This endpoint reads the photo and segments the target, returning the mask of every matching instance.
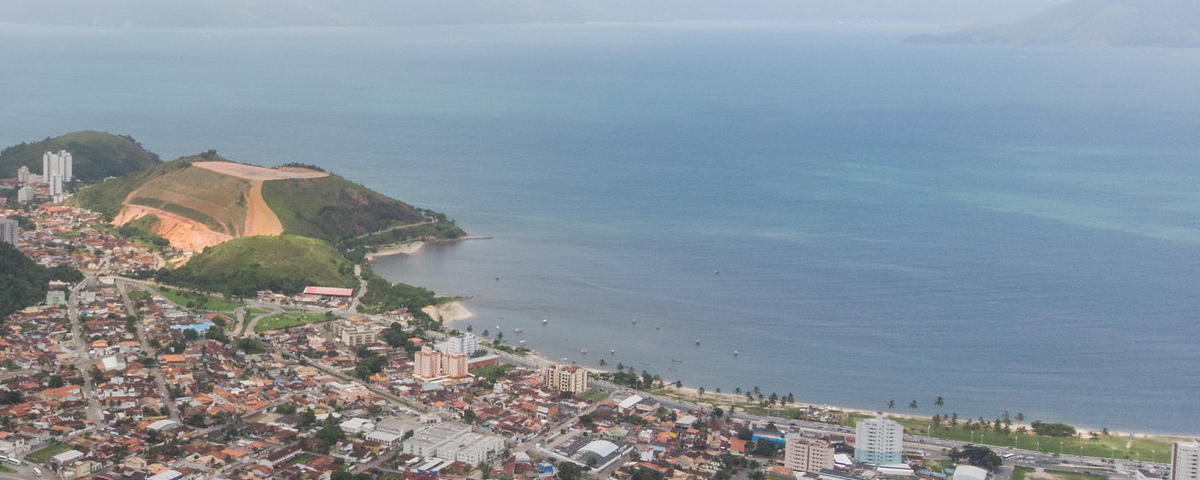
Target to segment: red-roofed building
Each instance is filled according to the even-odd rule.
[[[315,295],[339,297],[344,297],[348,298],[353,296],[353,289],[347,288],[326,287],[312,286],[307,286],[303,293],[306,295]]]

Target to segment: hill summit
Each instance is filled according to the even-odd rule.
[[[177,249],[198,252],[238,237],[292,234],[318,239],[336,245],[385,229],[427,222],[422,212],[413,207],[311,166],[289,166],[270,168],[232,162],[210,151],[200,155],[181,158],[83,189],[71,200],[78,205],[102,212],[118,227],[136,221],[150,232],[164,237]]]

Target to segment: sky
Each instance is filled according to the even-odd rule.
[[[738,20],[828,21],[832,20],[954,24],[969,25],[1010,22],[1036,13],[1065,0],[353,0],[4,0],[0,5],[0,23],[25,25],[64,25],[120,27],[263,27],[290,26],[355,26],[543,22]]]

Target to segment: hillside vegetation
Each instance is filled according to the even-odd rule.
[[[68,204],[82,207],[102,213],[109,221],[123,209],[125,199],[136,189],[151,180],[172,172],[190,167],[192,161],[200,157],[184,157],[173,161],[158,164],[81,189],[68,200]]]
[[[72,154],[72,174],[83,183],[94,183],[109,177],[121,176],[162,162],[158,156],[143,149],[139,143],[130,136],[94,131],[80,131],[32,143],[22,143],[0,151],[0,178],[10,178],[15,177],[20,166],[27,166],[33,174],[42,174],[42,160],[44,152],[66,150]]]
[[[345,240],[393,226],[422,222],[424,218],[416,208],[373,191],[336,175],[321,178],[276,180],[265,182],[263,186],[263,197],[282,223],[285,233],[318,238],[337,244]]]
[[[156,208],[195,220],[207,226],[214,231],[234,236],[242,235],[244,229],[247,212],[245,200],[251,184],[247,180],[215,172],[194,166],[188,166],[150,179],[138,187],[128,203]],[[197,157],[188,157],[192,162]]]
[[[43,302],[47,291],[47,283],[52,280],[57,280],[74,283],[82,280],[83,276],[79,271],[67,266],[46,268],[39,265],[16,248],[4,242],[0,242],[0,285],[4,286],[0,291],[0,320],[18,310]]]
[[[187,264],[175,270],[162,269],[156,277],[159,282],[244,297],[252,296],[259,290],[271,290],[288,294],[299,293],[306,285],[316,285],[352,288],[358,285],[353,273],[353,265],[328,244],[320,240],[293,235],[257,236],[237,238],[210,248],[192,257]]]

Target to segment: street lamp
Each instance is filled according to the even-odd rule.
[[[1063,453],[1063,446],[1064,442],[1060,440],[1060,455],[1064,454]]]

